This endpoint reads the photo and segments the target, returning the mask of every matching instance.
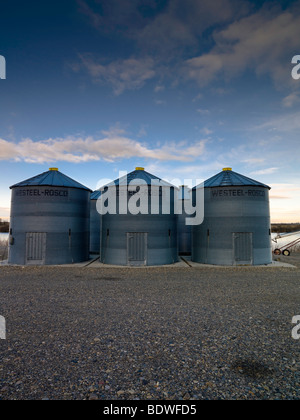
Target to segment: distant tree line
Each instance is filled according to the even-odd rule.
[[[4,221],[3,222],[1,218],[0,221],[0,232],[3,233],[8,233],[9,231],[9,222]]]
[[[277,233],[288,233],[300,231],[300,223],[275,223],[277,224],[272,224],[272,232]]]

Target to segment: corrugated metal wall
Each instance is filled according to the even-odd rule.
[[[258,186],[239,186],[235,187],[231,186],[226,187],[205,188],[205,215],[204,222],[198,226],[193,226],[192,231],[192,260],[200,263],[222,265],[228,265],[251,264],[255,265],[268,264],[272,262],[271,234],[271,228],[269,198],[269,189]]]
[[[31,186],[33,187],[17,187],[12,189],[11,216],[10,228],[11,232],[11,244],[9,250],[9,263],[21,265],[34,264],[44,264],[48,265],[65,264],[87,261],[89,257],[90,206],[90,191],[73,188]]]
[[[177,228],[177,217],[174,213],[174,188],[170,195],[170,206],[171,214],[167,215],[163,214],[161,199],[158,211],[159,214],[141,214],[135,215],[129,214],[107,214],[102,216],[101,256],[101,261],[106,264],[125,265],[132,265],[132,261],[128,258],[130,242],[128,242],[128,235],[139,234],[140,237],[136,236],[135,240],[139,239],[143,242],[143,235],[147,233],[147,244],[145,246],[147,250],[147,258],[145,264],[142,256],[139,264],[137,262],[133,265],[156,265],[172,264],[178,261]],[[149,188],[149,198],[148,196],[149,209],[151,209],[151,197]],[[128,194],[128,201],[132,195]]]
[[[90,253],[93,254],[99,255],[100,253],[100,245],[101,223],[101,216],[98,212],[97,207],[97,198],[95,199],[91,199],[90,220]]]
[[[185,210],[186,208],[186,202],[191,202],[191,195],[187,186],[182,186],[179,191],[178,198],[179,198],[178,202],[179,208],[182,210],[180,215],[180,211],[177,218],[178,224],[177,226],[178,230],[178,249],[179,255],[186,256],[192,255],[191,254],[192,237],[191,239],[192,231],[191,226],[186,224],[186,218],[191,218],[190,214],[187,214]]]

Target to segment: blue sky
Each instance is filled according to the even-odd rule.
[[[300,221],[300,81],[292,78],[292,58],[300,53],[300,1],[194,0],[65,0],[61,2],[53,1],[11,1],[1,5],[0,28],[0,55],[5,56],[7,79],[0,81],[0,217],[9,218],[10,196],[9,186],[56,166],[62,172],[93,189],[105,178],[115,179],[121,170],[131,172],[137,165],[168,180],[207,179],[227,167],[271,186],[271,205],[272,221]]]

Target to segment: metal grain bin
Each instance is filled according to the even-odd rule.
[[[20,265],[54,265],[76,263],[89,260],[90,199],[91,190],[61,173],[55,168],[51,168],[49,171],[11,187],[12,191],[10,232],[9,263]]]
[[[271,229],[269,197],[270,187],[232,171],[231,168],[225,168],[222,172],[205,181],[204,202],[204,222],[200,225],[192,227],[192,260],[201,263],[219,265],[260,265],[272,263]],[[194,200],[195,188],[192,195]]]
[[[101,261],[106,264],[110,264],[126,266],[150,266],[172,264],[178,261],[177,232],[177,218],[174,207],[174,203],[176,187],[147,172],[142,168],[136,168],[136,170],[126,176],[119,179],[101,189],[102,193],[101,198],[104,202],[104,196],[108,188],[115,187],[117,200],[116,207],[116,214],[106,214],[102,216],[101,255]],[[127,211],[124,207],[129,208],[131,200],[137,199],[137,192],[144,204],[137,215]],[[148,207],[147,213],[144,207]]]
[[[97,201],[101,195],[101,191],[96,191],[91,194],[91,198],[90,221],[90,254],[100,255],[100,243],[101,221],[101,216],[97,210]]]
[[[179,208],[181,209],[181,213],[178,214],[178,226],[177,224],[178,232],[178,247],[179,255],[186,256],[191,256],[191,232],[192,234],[191,226],[186,224],[186,218],[190,217],[190,214],[187,214],[185,210],[186,208],[185,206],[187,202],[191,200],[191,195],[188,186],[181,186],[179,190]]]

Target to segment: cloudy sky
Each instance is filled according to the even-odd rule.
[[[130,172],[137,166],[143,166],[150,172],[170,180],[207,179],[226,167],[272,186],[271,201],[272,221],[300,221],[300,81],[292,78],[292,58],[300,53],[300,2],[291,0],[269,1],[223,0],[113,0],[12,1],[1,4],[0,29],[0,54],[6,58],[6,80],[0,80],[0,218],[9,217],[10,195],[9,186],[45,171],[51,166],[56,166],[63,172],[94,190],[102,178],[115,179],[121,170]]]

